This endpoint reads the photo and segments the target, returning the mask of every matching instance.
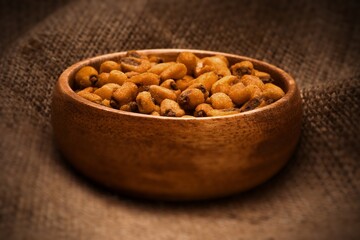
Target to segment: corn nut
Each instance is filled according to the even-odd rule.
[[[179,117],[187,118],[225,116],[253,110],[266,106],[282,98],[285,94],[284,90],[275,84],[276,82],[269,73],[256,69],[251,61],[230,62],[225,56],[217,55],[200,58],[191,52],[181,52],[177,56],[155,55],[144,55],[133,50],[128,52],[119,61],[109,60],[100,63],[99,68],[92,66],[84,66],[77,71],[73,80],[74,91],[81,97],[98,104],[123,111],[133,112],[155,116]]]

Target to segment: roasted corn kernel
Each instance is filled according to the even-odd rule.
[[[178,98],[178,100],[177,100],[180,106],[185,110],[194,110],[196,107],[198,105],[205,102],[205,100],[204,93],[200,90],[196,88],[191,88],[193,89],[188,89],[183,91]]]
[[[186,74],[187,73],[187,69],[185,65],[181,63],[175,63],[170,66],[160,73],[160,78],[164,81],[168,79],[179,79],[183,78]]]
[[[105,84],[109,83],[108,79],[110,74],[106,72],[102,72],[104,73],[100,73],[98,76],[98,79],[95,84],[96,87],[100,87],[104,85]]]
[[[252,98],[257,97],[259,97],[262,93],[261,89],[256,85],[253,85],[251,84],[247,86],[246,87],[242,82],[236,84],[231,87],[229,92],[229,96],[234,103],[239,106],[243,104]]]
[[[240,109],[241,112],[243,112],[255,109],[259,107],[263,100],[263,99],[259,97],[256,97],[251,99],[243,105]]]
[[[137,112],[157,116],[165,116],[189,118],[198,117],[224,116],[248,111],[266,106],[282,98],[286,94],[280,87],[270,82],[274,82],[269,73],[255,69],[251,61],[231,62],[224,56],[218,55],[201,58],[190,52],[183,52],[174,57],[173,55],[153,55],[147,56],[135,51],[129,51],[119,62],[108,60],[101,63],[98,69],[91,66],[82,67],[75,75],[73,87],[77,94],[88,100],[105,106],[130,112]]]
[[[115,90],[112,96],[112,99],[116,101],[119,106],[121,106],[135,100],[138,89],[138,88],[135,83],[129,82],[125,82],[121,87]]]
[[[149,88],[149,91],[151,95],[155,100],[156,103],[159,104],[165,99],[169,99],[175,101],[177,98],[177,96],[174,91],[171,90],[164,87],[159,86],[155,85],[151,85]]]
[[[92,93],[98,88],[94,87],[87,87],[81,90],[78,90],[77,93],[80,94],[78,93],[82,94],[82,92],[87,92]]]
[[[212,109],[213,111],[213,107],[210,104],[206,103],[201,103],[203,104],[199,104],[195,109],[194,114],[195,117],[204,117],[208,116],[208,114]]]
[[[120,110],[130,112],[138,112],[138,110],[137,103],[133,101],[130,102],[121,106],[120,109]]]
[[[80,96],[92,102],[100,104],[102,102],[102,98],[96,94],[88,92],[84,91],[86,92],[79,91],[81,92],[76,93]]]
[[[84,66],[86,67],[83,67],[76,73],[75,78],[75,82],[78,88],[84,88],[92,86],[96,85],[95,84],[98,80],[98,72],[94,67],[88,66]]]
[[[249,61],[244,61],[237,63],[231,66],[230,70],[231,70],[232,75],[239,76],[237,77],[242,77],[242,76],[247,74],[250,75],[253,73],[254,68],[253,64]]]
[[[184,110],[180,108],[179,104],[175,101],[168,99],[164,99],[166,100],[163,100],[160,106],[160,113],[162,116],[175,117],[180,117],[185,115],[185,111]]]
[[[159,75],[164,71],[171,66],[172,66],[176,63],[174,62],[168,62],[164,63],[160,63],[153,66],[148,70],[148,72],[153,73]]]
[[[125,73],[121,72],[123,71],[116,70],[112,70],[109,74],[108,79],[107,78],[108,83],[115,83],[121,85],[125,82],[128,78]]]
[[[187,69],[187,75],[192,75],[195,70],[197,63],[197,58],[193,53],[187,52],[182,52],[181,54],[180,52],[176,60],[179,63],[181,63],[185,65]]]
[[[213,94],[210,98],[211,104],[214,109],[224,109],[233,108],[234,106],[234,105],[231,99],[227,94],[221,92]]]
[[[131,71],[142,73],[147,71],[151,66],[150,61],[146,59],[139,58],[133,57],[125,57],[120,60],[121,64],[121,69],[126,72]]]
[[[245,86],[250,85],[255,85],[259,87],[261,89],[263,88],[264,84],[258,77],[251,75],[243,75],[240,80]]]
[[[201,90],[204,95],[205,100],[206,99],[208,98],[210,94],[209,91],[207,91],[206,87],[201,83],[194,83],[188,87],[188,89],[195,88]]]
[[[183,78],[176,81],[177,88],[181,90],[182,91],[184,90],[192,84],[194,79],[192,76],[187,75],[186,74]]]
[[[272,79],[269,73],[264,72],[256,70],[257,69],[254,69],[253,74],[255,76],[262,80],[264,83],[268,83],[272,81]]]
[[[228,68],[228,61],[222,57],[217,55],[216,56],[208,57],[202,59],[202,63],[204,67],[209,66],[212,68],[215,73],[221,77],[231,75],[231,73],[229,69]]]
[[[107,99],[110,100],[114,91],[122,86],[113,83],[109,83],[107,84],[106,84],[94,91],[94,95],[95,94],[99,96],[103,99]]]
[[[169,79],[160,84],[161,87],[164,87],[171,90],[179,90],[177,86],[175,81],[173,79]]]
[[[232,85],[233,85],[239,81],[239,78],[236,76],[229,75],[231,76],[226,76],[220,79],[213,84],[211,89],[211,93],[214,94],[218,92],[222,92],[226,94],[228,94]]]
[[[275,101],[281,98],[285,95],[284,91],[279,87],[271,83],[265,83],[263,87],[263,96],[267,98],[275,100]]]
[[[153,73],[145,72],[146,73],[141,73],[130,78],[128,81],[132,82],[140,86],[146,85],[150,86],[151,85],[159,85],[160,81],[160,80],[159,76]]]
[[[215,72],[211,71],[212,72],[207,72],[201,75],[195,79],[194,79],[193,83],[200,83],[204,85],[209,93],[211,89],[213,84],[218,80],[218,76]]]
[[[109,73],[113,70],[121,70],[121,68],[120,64],[114,61],[109,60],[104,62],[100,65],[100,73],[105,72]]]
[[[145,91],[140,93],[139,93],[136,98],[136,102],[140,113],[143,113],[148,114],[153,112],[156,110],[156,106],[150,93]]]

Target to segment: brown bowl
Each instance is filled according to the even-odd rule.
[[[97,66],[104,60],[119,60],[126,52],[113,53],[96,57],[79,62],[66,69],[61,75],[54,90],[52,105],[52,123],[55,140],[63,155],[81,172],[92,179],[110,188],[132,195],[154,199],[175,200],[190,200],[220,197],[250,189],[266,181],[281,169],[290,157],[299,139],[301,124],[302,111],[300,94],[295,82],[291,76],[279,68],[261,61],[241,56],[211,51],[176,49],[139,50],[143,54],[156,54],[174,59],[179,52],[190,51],[201,57],[218,54],[226,56],[230,63],[246,60],[251,61],[257,69],[270,73],[276,82],[286,93],[283,98],[265,107],[247,112],[227,116],[200,118],[177,118],[153,116],[116,110],[93,103],[77,95],[72,89],[74,75],[82,66],[89,65]]]

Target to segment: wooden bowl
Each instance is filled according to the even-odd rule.
[[[225,196],[250,189],[266,181],[281,169],[290,157],[299,139],[301,124],[302,111],[300,94],[295,82],[291,76],[279,68],[261,61],[241,56],[211,51],[176,49],[139,50],[143,54],[156,54],[174,59],[179,52],[190,51],[201,57],[219,54],[226,56],[231,63],[246,60],[251,61],[258,70],[269,72],[276,82],[286,93],[283,98],[265,107],[234,115],[202,118],[177,118],[153,116],[116,110],[93,103],[77,95],[72,89],[74,75],[82,66],[89,65],[98,66],[104,60],[119,60],[126,52],[115,53],[99,56],[76,63],[62,73],[54,90],[52,105],[52,123],[55,140],[62,153],[73,166],[88,177],[112,189],[118,190],[123,193],[152,199],[173,200],[188,200],[205,199]]]

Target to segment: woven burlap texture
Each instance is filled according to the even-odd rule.
[[[40,19],[27,17],[37,23],[3,40],[0,70],[0,133],[0,239],[108,239],[142,240],[189,239],[227,240],[256,239],[360,239],[360,178],[359,174],[360,144],[360,82],[359,47],[360,37],[359,4],[355,1],[257,1],[179,1],[151,0],[106,1],[75,1],[59,4]],[[212,50],[238,54],[261,59],[283,68],[295,78],[301,90],[303,100],[304,114],[301,139],[293,156],[283,170],[268,182],[248,192],[224,199],[192,203],[165,203],[133,199],[110,192],[90,182],[67,165],[53,143],[50,119],[50,108],[52,91],[58,77],[63,70],[79,60],[101,54],[126,50],[150,48],[186,48]],[[31,12],[21,11],[22,23]]]

